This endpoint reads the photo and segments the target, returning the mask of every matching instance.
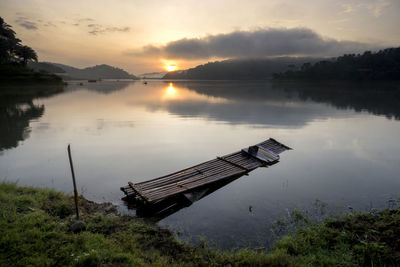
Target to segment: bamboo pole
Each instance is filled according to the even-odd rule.
[[[78,194],[76,185],[76,181],[74,171],[72,159],[71,153],[70,144],[68,144],[68,153],[70,165],[72,176],[74,191],[74,196],[76,212],[76,216],[79,221],[78,199]]]

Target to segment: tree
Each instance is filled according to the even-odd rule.
[[[21,40],[15,37],[16,33],[12,30],[10,25],[8,24],[0,17],[0,63],[7,63],[13,61],[20,60],[25,66],[29,60],[37,61],[37,55],[35,51],[31,48],[27,46],[21,44]]]
[[[21,40],[15,37],[15,32],[12,30],[10,25],[4,22],[4,21],[0,16],[0,63],[7,62],[11,60],[14,56],[15,50],[20,44]]]
[[[22,58],[22,63],[26,66],[28,61],[30,60],[37,61],[38,59],[36,52],[31,48],[27,46],[18,46],[16,50],[16,54],[21,60]]]

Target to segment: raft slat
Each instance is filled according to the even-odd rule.
[[[212,164],[208,165],[206,167],[200,166],[191,168],[186,170],[182,175],[178,175],[176,174],[165,177],[164,177],[158,181],[153,181],[149,183],[144,182],[140,183],[137,184],[140,185],[144,188],[151,188],[158,185],[163,185],[163,184],[176,182],[195,175],[200,174],[213,169],[216,168],[220,167],[221,164],[219,160],[217,162],[217,160]]]
[[[217,175],[211,176],[206,179],[196,181],[192,183],[187,184],[185,187],[177,188],[174,190],[172,190],[155,195],[150,197],[152,203],[153,202],[163,199],[171,195],[174,195],[185,192],[192,189],[209,184],[210,183],[217,181],[237,175],[246,173],[247,172],[243,170],[239,170],[235,172],[225,173],[221,173]]]
[[[250,171],[250,169],[246,168],[246,167],[239,164],[235,162],[230,160],[223,157],[216,157],[219,159],[227,162],[237,167],[238,167],[247,171]]]
[[[228,169],[233,167],[230,165],[226,165],[222,167],[221,167],[216,170],[212,170],[204,173],[193,176],[187,179],[181,180],[175,183],[176,182],[173,182],[169,184],[163,185],[159,187],[154,187],[146,190],[149,192],[151,192],[158,189],[159,188],[164,188],[165,186],[172,185],[177,185],[182,184],[195,180],[208,177],[209,176],[222,172]]]
[[[236,167],[228,166],[225,168],[215,172],[207,174],[208,175],[202,175],[196,176],[178,183],[169,184],[162,187],[152,189],[147,191],[149,195],[155,194],[154,193],[154,192],[158,192],[175,188],[187,187],[188,184],[195,182],[199,180],[204,180],[210,177],[224,173],[237,172],[241,172],[242,170]]]
[[[191,167],[166,175],[146,181],[137,183],[128,182],[128,185],[120,188],[127,197],[140,197],[146,203],[151,204],[163,199],[190,191],[196,188],[201,187],[228,178],[238,175],[242,175],[251,171],[259,167],[266,167],[279,161],[279,154],[286,150],[292,149],[272,139],[269,139],[256,145],[267,152],[271,154],[272,160],[267,160],[261,159],[249,154],[245,151],[239,151],[201,163]]]
[[[150,197],[151,196],[152,196],[163,191],[173,190],[177,188],[184,188],[188,186],[188,184],[201,180],[204,180],[212,176],[218,175],[221,173],[226,173],[234,171],[240,171],[242,170],[237,168],[236,169],[231,166],[229,166],[216,172],[210,173],[206,175],[202,175],[196,176],[186,180],[182,181],[179,183],[175,183],[163,186],[164,187],[156,188],[147,191]]]

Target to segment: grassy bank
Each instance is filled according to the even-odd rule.
[[[400,242],[400,210],[393,210],[375,214],[348,216],[341,220],[329,220],[322,224],[304,228],[278,242],[270,253],[251,250],[242,250],[234,252],[221,252],[210,249],[204,244],[199,247],[194,247],[177,241],[170,231],[162,229],[136,218],[118,215],[114,207],[109,204],[97,204],[81,198],[80,205],[83,220],[87,225],[86,230],[79,233],[73,233],[70,228],[74,221],[72,197],[52,190],[23,187],[8,183],[0,183],[0,265],[70,266],[97,266],[101,265],[124,266],[160,266],[164,265],[207,266],[285,266],[321,265],[336,266],[370,265],[371,263],[391,265],[400,262],[399,246]]]

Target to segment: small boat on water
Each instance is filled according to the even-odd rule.
[[[89,81],[87,82],[94,83],[98,81],[94,79],[90,79],[91,80],[87,80]]]

